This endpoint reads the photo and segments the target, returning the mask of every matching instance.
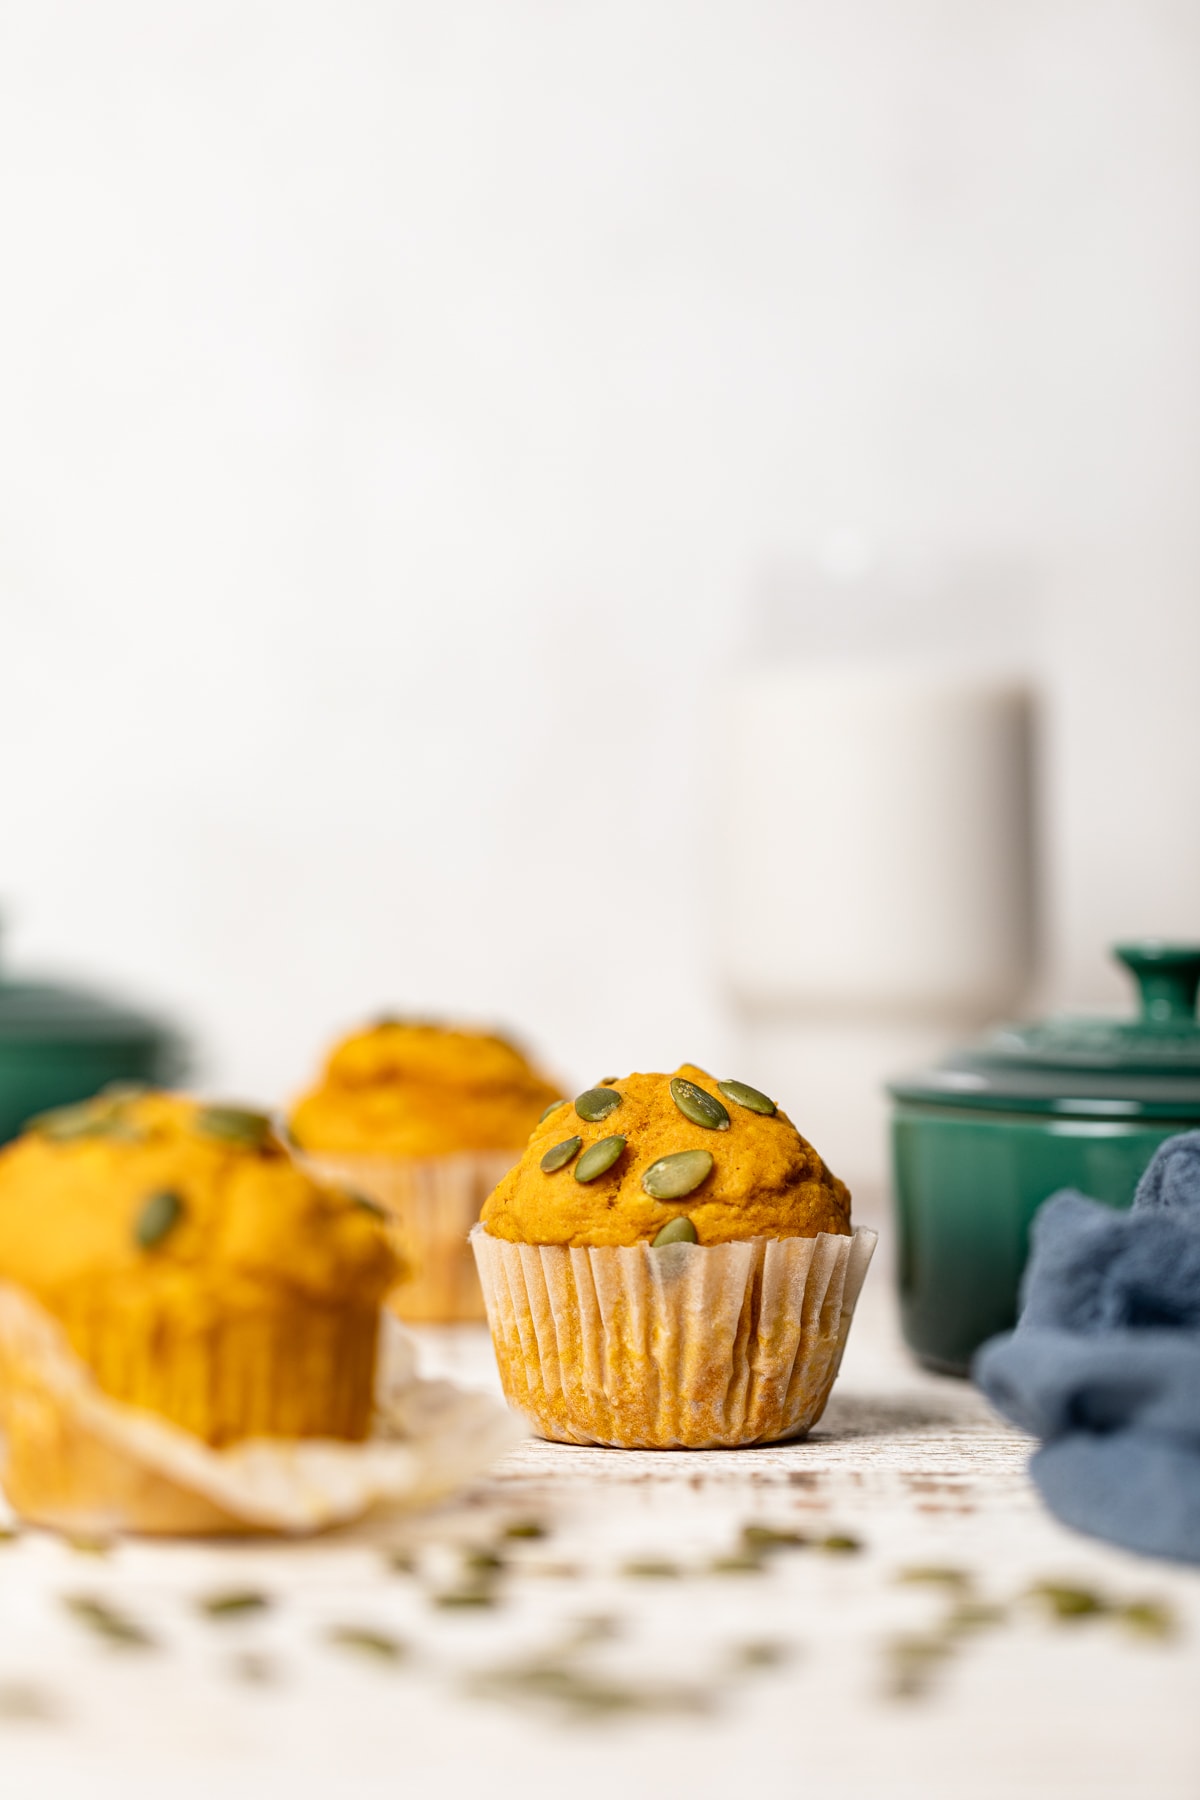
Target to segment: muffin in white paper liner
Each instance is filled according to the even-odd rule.
[[[383,1320],[373,1430],[367,1441],[257,1439],[217,1449],[153,1414],[113,1401],[101,1392],[52,1317],[23,1291],[0,1283],[0,1481],[13,1508],[32,1521],[73,1533],[223,1534],[246,1533],[310,1534],[386,1511],[424,1506],[460,1488],[525,1435],[519,1423],[491,1398],[444,1383],[417,1379],[413,1347],[395,1321]]]
[[[562,1442],[654,1449],[736,1447],[800,1437],[820,1418],[839,1368],[855,1307],[876,1241],[876,1233],[860,1227],[851,1235],[754,1239],[709,1246],[688,1244],[579,1248],[523,1244],[492,1237],[480,1224],[472,1233],[504,1394],[543,1437]]]
[[[389,1239],[406,1266],[406,1276],[389,1297],[388,1304],[398,1317],[412,1323],[483,1322],[486,1314],[475,1263],[467,1239],[488,1196],[520,1154],[513,1150],[463,1152],[426,1158],[310,1152],[292,1148],[296,1161],[317,1179],[354,1191],[375,1203],[385,1215]]]

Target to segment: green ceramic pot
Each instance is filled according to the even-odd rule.
[[[87,1098],[112,1081],[140,1081],[155,1085],[172,1085],[182,1078],[187,1063],[181,1039],[161,1022],[88,991],[50,984],[8,981],[0,977],[0,1143],[16,1135],[29,1118],[47,1109]]]
[[[987,1337],[1014,1324],[1030,1222],[1045,1197],[1068,1186],[1115,1207],[1129,1207],[1139,1178],[1159,1143],[1177,1132],[1200,1128],[1200,1027],[1196,1017],[1200,948],[1152,941],[1117,946],[1114,953],[1140,983],[1142,1007],[1137,1019],[1059,1018],[1022,1026],[1003,1026],[927,1073],[891,1082],[893,1167],[902,1326],[907,1343],[923,1363],[943,1371],[966,1375],[973,1352]]]

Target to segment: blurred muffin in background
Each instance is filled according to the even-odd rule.
[[[0,1291],[8,1295],[0,1339],[0,1427],[7,1439],[3,1486],[19,1512],[56,1523],[84,1514],[143,1529],[171,1528],[171,1514],[60,1411],[53,1386],[10,1315],[32,1303],[54,1323],[103,1396],[172,1424],[210,1447],[254,1439],[364,1439],[372,1417],[381,1303],[397,1279],[397,1261],[373,1212],[301,1171],[262,1114],[147,1090],[114,1093],[42,1116],[0,1154]]]
[[[386,1018],[344,1040],[331,1052],[318,1085],[295,1103],[287,1127],[297,1155],[316,1175],[351,1187],[383,1209],[409,1274],[389,1302],[401,1317],[413,1322],[476,1321],[487,1316],[467,1236],[488,1194],[515,1161],[544,1112],[560,1098],[559,1090],[516,1046],[501,1036],[426,1022]]]

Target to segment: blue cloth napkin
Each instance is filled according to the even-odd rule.
[[[1131,1212],[1117,1212],[1074,1191],[1062,1191],[1044,1202],[1033,1223],[1031,1256],[1023,1282],[1023,1306],[1016,1329],[989,1340],[974,1358],[973,1377],[996,1409],[1042,1441],[1029,1470],[1048,1506],[1067,1524],[1141,1552],[1200,1563],[1200,1130],[1172,1138],[1160,1146],[1138,1187]]]

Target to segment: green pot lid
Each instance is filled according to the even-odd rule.
[[[904,1102],[996,1111],[1039,1112],[1097,1117],[1174,1119],[1186,1123],[1200,1120],[1200,1023],[1195,1012],[1200,980],[1200,946],[1146,940],[1114,946],[1114,956],[1134,975],[1140,991],[1141,1015],[1125,1019],[1094,1016],[1059,1016],[1032,1023],[998,1025],[977,1044],[952,1052],[935,1069],[888,1084],[892,1096]]]
[[[8,980],[0,973],[0,1049],[31,1044],[147,1044],[180,1050],[180,1043],[174,1031],[162,1021],[103,994],[65,984]]]

